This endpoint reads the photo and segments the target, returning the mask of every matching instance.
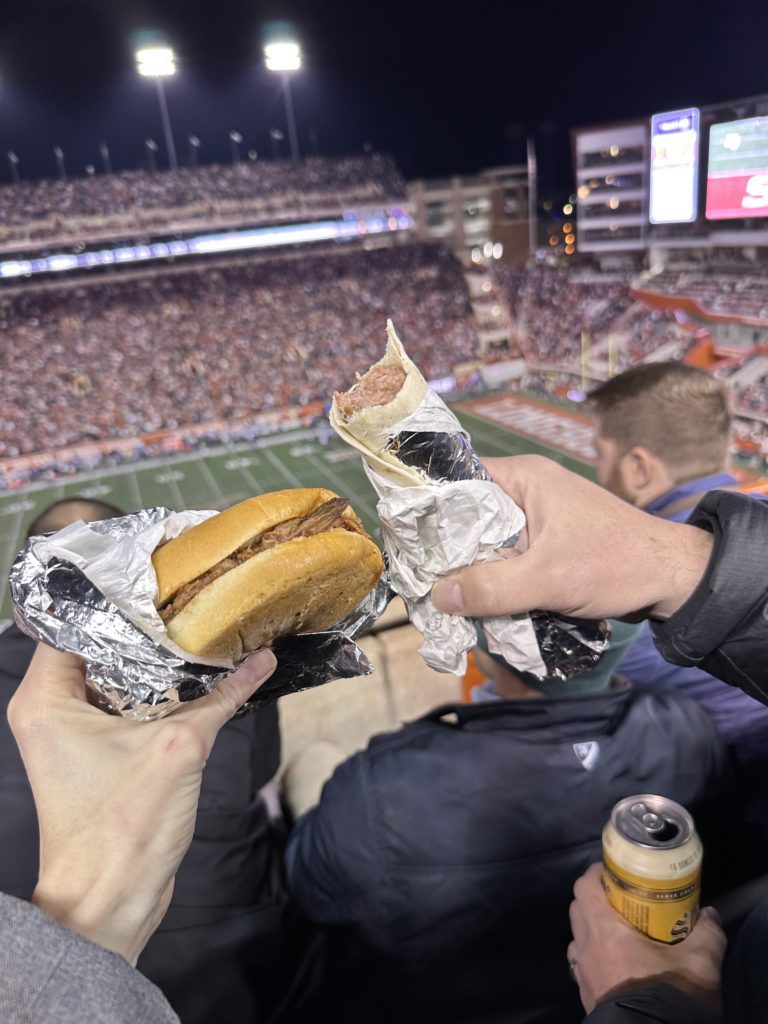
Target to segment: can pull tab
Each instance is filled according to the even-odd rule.
[[[649,808],[645,802],[639,801],[631,806],[630,814],[650,837],[656,840],[666,841],[675,838],[679,830],[675,824]]]

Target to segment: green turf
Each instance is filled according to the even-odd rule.
[[[260,492],[299,486],[326,486],[350,498],[369,531],[377,529],[376,497],[364,474],[358,454],[334,436],[323,446],[313,432],[298,431],[258,440],[255,444],[215,449],[86,474],[0,496],[0,567],[6,579],[11,563],[24,542],[28,525],[48,504],[62,497],[78,495],[106,500],[128,511],[160,505],[175,509],[194,508],[222,508]],[[475,448],[482,454],[495,456],[528,453],[548,454],[569,468],[591,476],[591,467],[459,410],[458,415],[472,435]],[[9,618],[11,611],[7,593],[0,609],[0,618]]]

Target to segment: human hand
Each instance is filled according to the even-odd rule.
[[[706,1002],[715,1003],[719,1000],[721,970],[727,939],[718,923],[718,915],[710,908],[703,909],[694,928],[685,940],[675,945],[667,945],[648,938],[629,924],[609,903],[602,886],[602,864],[592,865],[575,883],[570,915],[573,938],[566,953],[586,1012],[591,1013],[597,1003],[623,990],[651,980],[668,984]]]
[[[493,480],[523,509],[528,523],[517,547],[500,560],[476,565],[438,582],[431,593],[435,606],[442,611],[479,617],[523,613],[538,609],[593,619],[630,616],[666,619],[689,598],[706,569],[713,541],[709,532],[682,524],[671,523],[638,510],[613,495],[546,458],[534,455],[484,460]]]
[[[219,730],[274,670],[275,658],[271,651],[259,650],[212,692],[161,720],[138,722],[106,714],[87,701],[83,663],[77,658],[39,644],[28,671],[8,707],[8,720],[23,758],[35,800],[40,828],[40,873],[32,902],[60,923],[134,963],[168,908],[176,872],[191,840],[196,817],[202,771]]]

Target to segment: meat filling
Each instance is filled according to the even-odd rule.
[[[258,537],[253,538],[240,548],[215,565],[205,573],[184,586],[160,610],[161,619],[166,623],[177,614],[208,584],[257,554],[286,541],[302,537],[308,537],[335,529],[341,529],[366,535],[358,516],[354,515],[347,517],[342,515],[349,506],[347,498],[334,498],[322,504],[313,512],[305,516],[284,521]]]
[[[406,379],[406,373],[401,367],[393,365],[385,365],[372,368],[347,392],[334,394],[335,399],[343,414],[348,417],[364,409],[387,404],[395,398],[400,391]]]

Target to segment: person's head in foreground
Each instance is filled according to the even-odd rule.
[[[77,521],[96,522],[123,516],[125,512],[110,503],[79,496],[74,496],[56,501],[40,512],[28,527],[27,534],[29,538],[57,531]]]
[[[487,639],[480,625],[476,625],[478,644],[472,651],[477,667],[486,676],[486,682],[472,689],[472,700],[504,699],[568,698],[600,693],[627,685],[613,673],[639,630],[638,625],[614,621],[611,625],[611,636],[608,648],[593,668],[565,679],[552,675],[541,678],[530,673],[518,671],[500,656],[489,652]]]
[[[643,364],[630,368],[596,388],[588,397],[588,404],[595,415],[598,482],[613,493],[641,508],[685,481],[725,471],[729,447],[731,419],[725,386],[706,372],[681,363],[663,362]]]

